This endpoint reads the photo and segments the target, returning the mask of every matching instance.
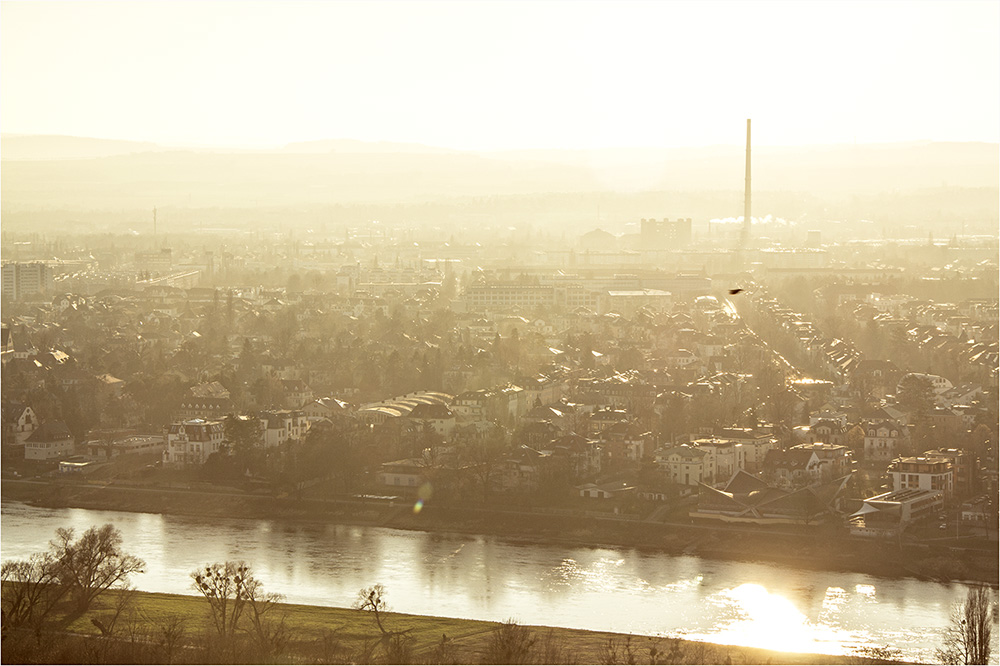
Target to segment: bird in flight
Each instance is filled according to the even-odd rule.
[[[741,288],[736,288],[732,289],[729,289],[729,294],[731,295],[735,295],[740,293],[744,290]]]

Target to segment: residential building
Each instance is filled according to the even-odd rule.
[[[986,496],[981,496],[963,503],[960,510],[960,517],[963,523],[970,524],[988,525],[992,522],[995,529],[996,523],[996,513],[994,500]]]
[[[830,444],[840,445],[846,442],[846,438],[847,428],[838,421],[834,420],[820,420],[813,423],[810,427],[810,431],[815,441]]]
[[[590,415],[587,421],[587,428],[589,436],[596,437],[605,430],[615,424],[621,422],[627,422],[628,418],[627,412],[611,408],[597,409]]]
[[[865,432],[864,445],[865,460],[870,461],[883,461],[887,462],[895,458],[902,449],[908,438],[908,433],[905,427],[888,420],[862,424]]]
[[[695,486],[701,483],[711,483],[716,477],[715,460],[710,451],[686,445],[657,449],[655,457],[656,462],[660,469],[667,473],[671,481],[679,484]]]
[[[73,437],[66,425],[59,421],[45,421],[24,440],[24,459],[29,460],[52,460],[62,458],[73,454],[75,446]]]
[[[177,466],[198,465],[204,464],[210,455],[219,451],[225,438],[224,425],[222,421],[200,419],[199,418],[174,422],[168,429],[166,449],[163,454],[163,465]]]
[[[421,485],[426,478],[428,468],[425,462],[419,458],[409,458],[383,463],[380,467],[378,478],[383,485],[397,487],[415,488]]]
[[[846,413],[838,411],[828,410],[821,410],[810,415],[810,426],[814,426],[823,421],[828,421],[836,423],[842,428],[846,428],[848,421]]]
[[[191,387],[181,401],[176,414],[177,420],[202,419],[218,419],[234,412],[235,408],[230,396],[230,392],[218,381],[200,383]]]
[[[845,446],[820,442],[795,445],[791,449],[809,451],[816,453],[819,463],[819,479],[828,480],[850,474],[853,470],[853,461],[849,450]]]
[[[758,472],[763,469],[763,465],[767,452],[778,447],[777,439],[768,433],[748,428],[722,428],[715,431],[715,437],[742,444],[744,452],[745,468],[751,472]]]
[[[427,404],[421,403],[413,407],[408,416],[411,420],[425,427],[429,427],[437,434],[446,439],[450,437],[456,426],[456,416],[445,404]]]
[[[764,478],[774,485],[784,488],[799,488],[819,482],[822,478],[822,471],[823,467],[818,453],[813,450],[793,447],[786,450],[777,449],[769,451],[766,455],[762,471]]]
[[[299,409],[313,400],[313,391],[302,379],[281,379],[282,388],[285,396],[285,406],[292,409]]]
[[[918,457],[904,457],[895,459],[887,470],[892,482],[893,491],[912,489],[916,489],[940,492],[946,497],[951,495],[953,491],[953,474],[951,462],[944,458]]]
[[[2,265],[2,293],[3,297],[11,300],[18,301],[31,296],[51,293],[53,286],[53,273],[51,267],[41,262],[24,263],[14,262],[7,262]]]
[[[308,428],[308,422],[301,410],[274,410],[260,413],[259,417],[264,425],[263,438],[263,445],[268,448],[280,446],[290,440],[298,440],[304,435]]]
[[[651,452],[653,437],[651,432],[645,431],[636,424],[625,421],[619,421],[604,429],[596,438],[599,444],[603,447],[612,463],[627,462],[637,463],[646,457],[647,452]]]
[[[924,452],[924,456],[930,458],[941,458],[951,461],[953,477],[953,489],[955,494],[960,497],[968,497],[978,492],[978,479],[979,467],[977,457],[971,452],[963,449],[949,448],[940,448]]]
[[[39,420],[32,408],[22,403],[14,401],[3,401],[2,407],[3,441],[4,446],[21,445],[32,434],[39,424]]]
[[[695,439],[690,445],[703,450],[708,451],[714,460],[716,479],[727,479],[731,477],[738,471],[746,468],[746,451],[743,445],[736,441],[714,438]]]

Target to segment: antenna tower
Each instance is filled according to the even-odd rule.
[[[741,248],[748,248],[751,231],[751,120],[747,118],[746,145],[745,188],[744,207],[744,222],[741,237]]]

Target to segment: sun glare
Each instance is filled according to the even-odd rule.
[[[722,592],[720,596],[723,603],[732,603],[736,617],[728,626],[720,627],[713,640],[723,643],[787,651],[812,652],[830,652],[831,644],[840,642],[837,632],[830,628],[814,624],[787,598],[769,591],[761,585],[748,583]]]

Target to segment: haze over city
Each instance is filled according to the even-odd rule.
[[[1000,2],[36,2],[0,1],[0,141],[2,589],[3,663],[966,663],[994,663],[997,645],[1000,142]]]

